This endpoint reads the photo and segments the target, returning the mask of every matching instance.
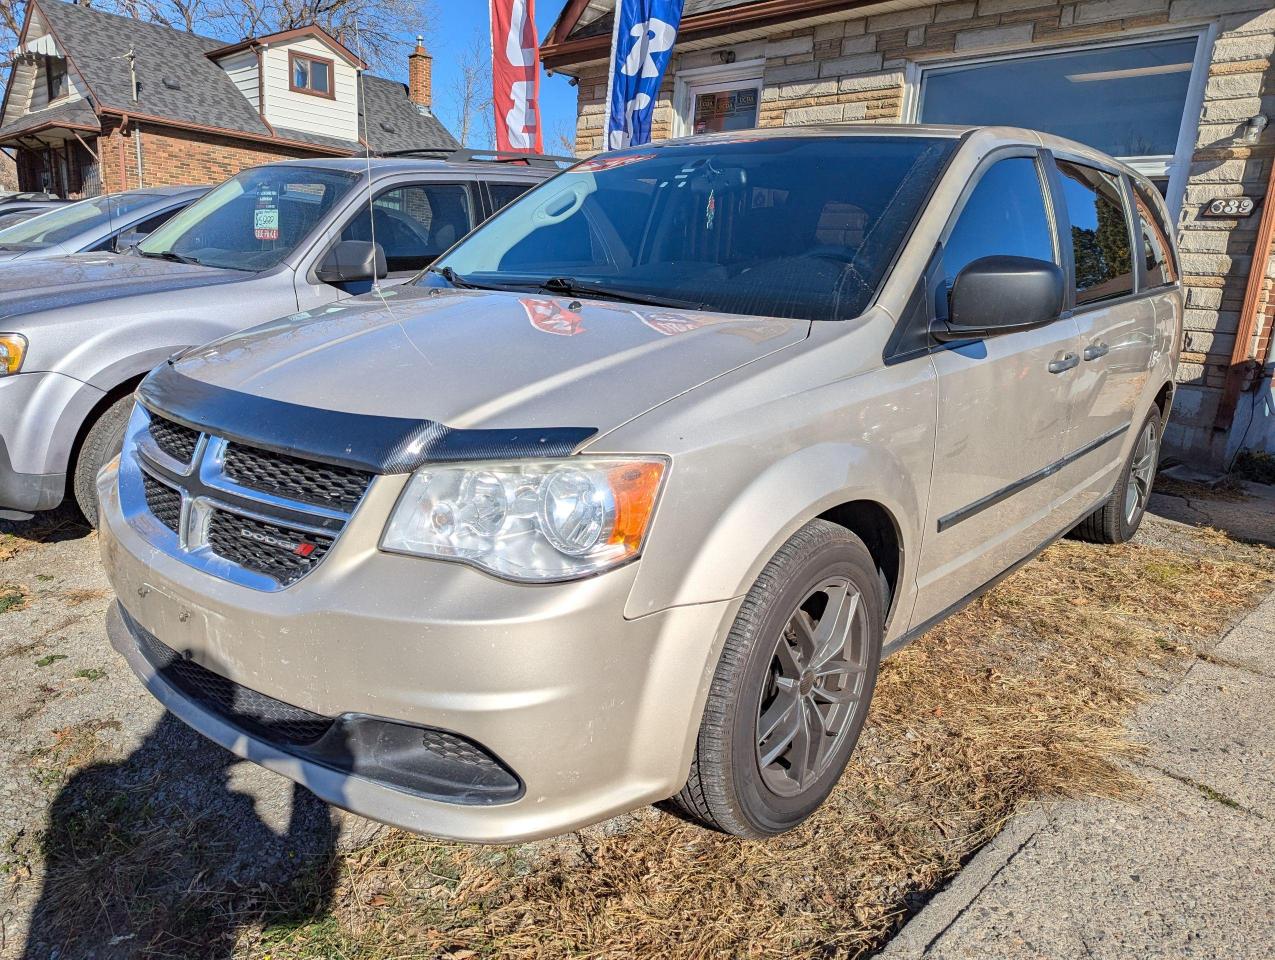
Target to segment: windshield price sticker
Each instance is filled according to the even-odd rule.
[[[254,235],[256,239],[266,241],[278,240],[279,234],[279,210],[276,206],[267,208],[259,208],[254,211]]]
[[[1255,208],[1255,203],[1252,198],[1245,196],[1240,197],[1218,198],[1207,203],[1202,210],[1203,215],[1218,217],[1246,217],[1252,214]]]

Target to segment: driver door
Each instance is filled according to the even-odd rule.
[[[1070,358],[1078,354],[1078,330],[1069,315],[1044,326],[947,346],[932,353],[939,388],[934,469],[917,577],[918,598],[912,621],[914,628],[940,614],[1014,564],[1055,532],[1061,486],[1052,472],[1065,455],[1070,419],[1068,398],[1076,371]],[[934,305],[936,319],[946,319],[947,293],[961,269],[976,259],[997,255],[1023,256],[1060,263],[1057,232],[1045,189],[1045,171],[1035,150],[1017,148],[992,154],[979,169],[948,228],[940,250],[942,279]]]
[[[389,274],[380,281],[382,287],[406,282],[428,266],[440,255],[475,226],[479,218],[472,181],[455,180],[399,184],[381,191],[370,203],[362,205],[348,218],[339,235],[323,246],[324,254],[335,242],[348,240],[373,241],[383,247]],[[370,291],[372,284],[368,281],[335,285],[320,283],[311,270],[298,277],[298,303],[303,310]]]

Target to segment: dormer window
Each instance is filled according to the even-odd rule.
[[[290,89],[295,92],[325,97],[330,99],[335,97],[332,88],[334,62],[328,59],[290,52],[289,59]]]
[[[66,96],[68,92],[67,68],[65,59],[58,57],[45,57],[45,76],[48,102],[52,102]]]

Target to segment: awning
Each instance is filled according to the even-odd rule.
[[[28,41],[21,49],[22,53],[59,57],[63,55],[58,50],[51,34],[46,34]]]

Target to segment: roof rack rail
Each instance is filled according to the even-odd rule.
[[[383,152],[377,155],[385,158],[418,156],[425,157],[435,157],[451,162],[483,162],[516,163],[532,166],[547,166],[558,168],[563,164],[575,164],[578,158],[545,154],[465,148],[411,148],[407,149]]]

